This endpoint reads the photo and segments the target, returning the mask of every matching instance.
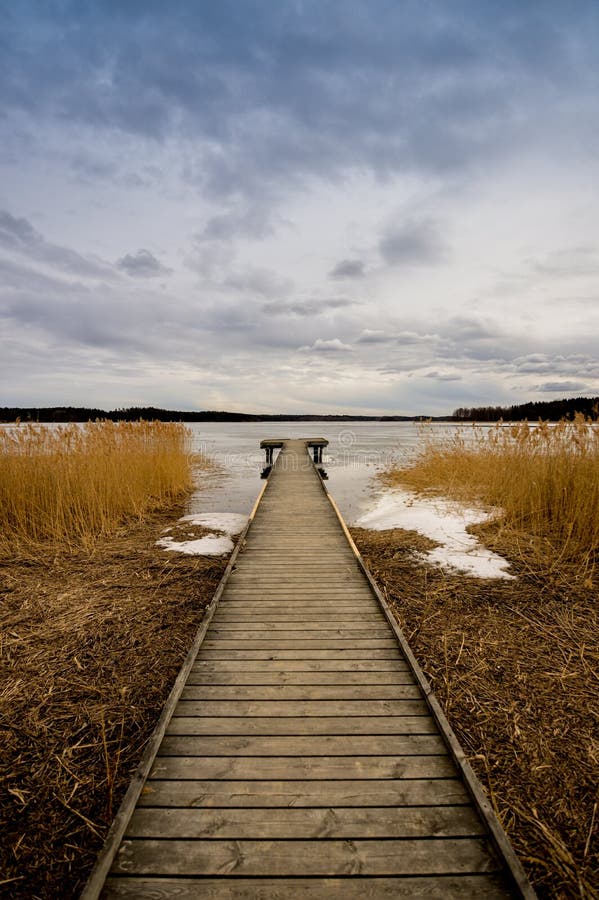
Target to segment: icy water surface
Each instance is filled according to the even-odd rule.
[[[329,476],[327,486],[339,506],[346,521],[351,524],[372,505],[373,499],[381,490],[372,476],[394,463],[405,462],[412,458],[421,440],[424,427],[446,434],[455,430],[453,425],[420,426],[412,423],[392,423],[354,422],[343,424],[322,422],[278,423],[198,423],[190,426],[194,433],[195,447],[214,459],[221,467],[220,474],[200,475],[199,489],[193,499],[190,512],[250,512],[262,484],[259,476],[266,456],[259,448],[260,440],[268,438],[323,437],[330,441],[324,456],[324,465]]]
[[[220,464],[218,473],[200,473],[198,489],[191,500],[191,514],[230,513],[248,516],[262,484],[259,474],[264,462],[264,453],[258,447],[263,438],[324,437],[330,441],[323,461],[329,476],[327,486],[348,524],[379,530],[400,528],[416,530],[437,540],[441,545],[426,555],[428,561],[449,569],[455,569],[480,577],[509,577],[507,561],[485,549],[466,529],[467,525],[487,520],[489,514],[442,500],[430,500],[402,490],[385,488],[375,476],[388,467],[407,463],[413,458],[426,435],[432,432],[449,438],[457,426],[447,424],[417,425],[410,423],[294,423],[280,423],[273,427],[268,423],[205,423],[192,426],[196,447]],[[204,538],[204,548],[210,543],[210,538]]]

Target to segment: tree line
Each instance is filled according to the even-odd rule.
[[[94,421],[100,419],[116,421],[210,422],[259,422],[302,421],[409,421],[422,417],[402,416],[319,415],[277,414],[268,415],[264,414],[238,413],[224,411],[192,411],[168,410],[152,407],[136,407],[120,408],[108,411],[98,408],[72,407],[0,407],[0,422],[16,422],[14,421],[64,424],[69,423]]]
[[[599,397],[577,397],[547,401],[537,401],[504,407],[500,406],[461,407],[453,411],[453,418],[459,421],[537,421],[541,419],[547,421],[558,421],[562,419],[573,419],[577,412],[596,422],[599,418]]]

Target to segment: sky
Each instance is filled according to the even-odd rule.
[[[541,0],[174,0],[0,0],[0,406],[153,406],[272,413],[445,414],[460,406],[500,405],[599,393],[599,2]]]

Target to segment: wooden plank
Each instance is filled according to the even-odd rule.
[[[296,781],[272,780],[264,781],[188,780],[176,781],[155,779],[147,781],[139,801],[140,807],[220,808],[243,807],[247,808],[304,807],[325,808],[341,806],[346,807],[448,806],[469,805],[468,796],[460,779],[406,780],[372,780]]]
[[[343,623],[318,623],[312,622],[303,624],[298,623],[294,629],[291,624],[287,627],[269,623],[254,623],[253,627],[249,628],[245,625],[237,626],[220,622],[213,624],[209,633],[212,640],[224,639],[255,640],[275,639],[279,640],[324,640],[328,638],[358,640],[365,637],[369,639],[380,638],[388,638],[390,629],[384,624],[374,623],[368,624],[354,623],[352,628]]]
[[[396,647],[377,649],[355,649],[351,646],[346,649],[341,648],[303,649],[251,649],[246,650],[232,649],[202,649],[197,656],[197,661],[222,660],[271,660],[288,661],[299,660],[308,661],[323,660],[328,662],[337,661],[352,661],[368,660],[374,662],[378,660],[398,661],[403,658]]]
[[[175,708],[173,716],[271,717],[311,717],[315,716],[326,717],[377,717],[385,716],[426,715],[428,711],[424,700],[280,700],[201,700],[181,699]]]
[[[204,652],[227,650],[243,652],[248,651],[261,650],[282,652],[286,650],[297,651],[321,649],[328,650],[336,649],[351,652],[368,649],[376,650],[389,649],[396,655],[397,651],[396,642],[391,638],[375,638],[371,639],[367,637],[353,638],[338,638],[286,639],[275,635],[272,640],[247,637],[235,637],[231,639],[220,637],[213,639],[206,639],[203,644]]]
[[[366,603],[372,602],[372,597],[367,589],[357,585],[339,586],[328,584],[301,586],[290,584],[269,585],[265,584],[259,585],[246,585],[236,584],[227,593],[227,599],[261,596],[277,599],[294,598],[298,597],[317,601],[328,600],[332,602],[339,600],[348,599],[354,602],[364,601]]]
[[[257,660],[233,658],[229,659],[207,659],[197,658],[192,670],[194,672],[230,672],[237,671],[292,672],[296,671],[317,672],[409,672],[408,667],[402,657],[391,659],[343,659],[335,658],[303,659],[299,660],[291,659],[274,659],[269,656]]]
[[[130,839],[124,841],[115,864],[115,870],[127,874],[252,876],[324,876],[353,874],[368,875],[391,875],[481,873],[496,871],[499,867],[487,841],[481,838],[446,839],[432,839],[325,841],[214,841]]]
[[[225,685],[199,685],[191,683],[189,678],[181,696],[182,700],[277,700],[281,701],[354,700],[416,700],[422,698],[420,688],[414,684],[400,685],[362,685],[348,684],[326,685],[241,685],[237,684]]]
[[[289,900],[393,900],[472,900],[477,897],[486,900],[505,900],[513,896],[507,889],[503,878],[498,874],[475,875],[468,874],[460,876],[430,876],[394,878],[350,876],[335,878],[283,879],[261,878],[258,884],[254,878],[187,879],[110,877],[105,885],[104,900],[190,900],[196,900],[200,897],[210,900]]]
[[[446,752],[445,745],[440,737],[434,734],[426,735],[353,735],[350,741],[346,736],[244,736],[189,736],[166,735],[160,747],[160,755],[199,756],[205,757],[216,756],[294,756],[307,757],[316,756],[391,755],[432,755]]]
[[[406,734],[428,734],[435,733],[435,726],[429,716],[343,717],[224,717],[172,716],[167,729],[167,734],[242,735],[307,735]]]
[[[339,615],[338,611],[318,614],[310,613],[309,621],[306,617],[306,612],[292,612],[282,613],[278,612],[266,613],[262,612],[258,620],[255,614],[240,612],[231,612],[221,611],[214,618],[214,624],[220,630],[253,632],[267,629],[270,633],[289,630],[318,630],[328,625],[335,626],[342,622],[343,629],[353,631],[368,630],[372,627],[380,626],[380,622],[387,623],[376,614],[367,614]]]
[[[385,756],[305,757],[218,757],[214,758],[162,756],[156,758],[150,774],[150,779],[175,780],[207,780],[224,779],[257,780],[289,780],[306,779],[323,781],[357,779],[365,780],[396,779],[432,779],[456,777],[456,768],[446,753],[445,755]]]
[[[263,685],[267,686],[302,685],[308,686],[359,685],[412,685],[416,682],[407,668],[387,671],[356,671],[340,670],[334,671],[270,670],[258,669],[254,670],[226,669],[212,667],[192,670],[187,680],[187,684],[193,684],[237,686]]]
[[[294,808],[256,809],[179,809],[161,808],[139,809],[134,813],[127,832],[129,838],[173,838],[196,839],[200,838],[311,839],[398,838],[421,837],[470,837],[484,835],[484,827],[472,807],[382,807],[378,808],[357,808],[305,809]]]

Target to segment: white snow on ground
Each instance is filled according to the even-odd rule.
[[[396,528],[417,531],[442,545],[422,555],[426,560],[446,568],[456,569],[481,578],[515,578],[505,570],[510,567],[508,561],[484,547],[475,536],[466,531],[466,526],[483,522],[492,518],[492,514],[482,510],[472,509],[444,499],[420,496],[407,490],[393,489],[378,498],[373,508],[361,516],[354,524],[358,527],[376,530]]]
[[[184,516],[178,521],[185,523],[201,526],[208,529],[212,529],[224,532],[231,535],[240,533],[245,526],[248,520],[248,515],[233,513],[208,513],[206,514],[193,514]]]
[[[247,523],[247,516],[234,513],[188,514],[177,521],[179,525],[199,526],[225,533],[207,535],[203,537],[184,541],[175,541],[167,535],[170,529],[166,529],[167,534],[157,541],[157,545],[168,551],[174,551],[192,555],[223,555],[232,551],[234,546],[231,536],[240,533]]]

